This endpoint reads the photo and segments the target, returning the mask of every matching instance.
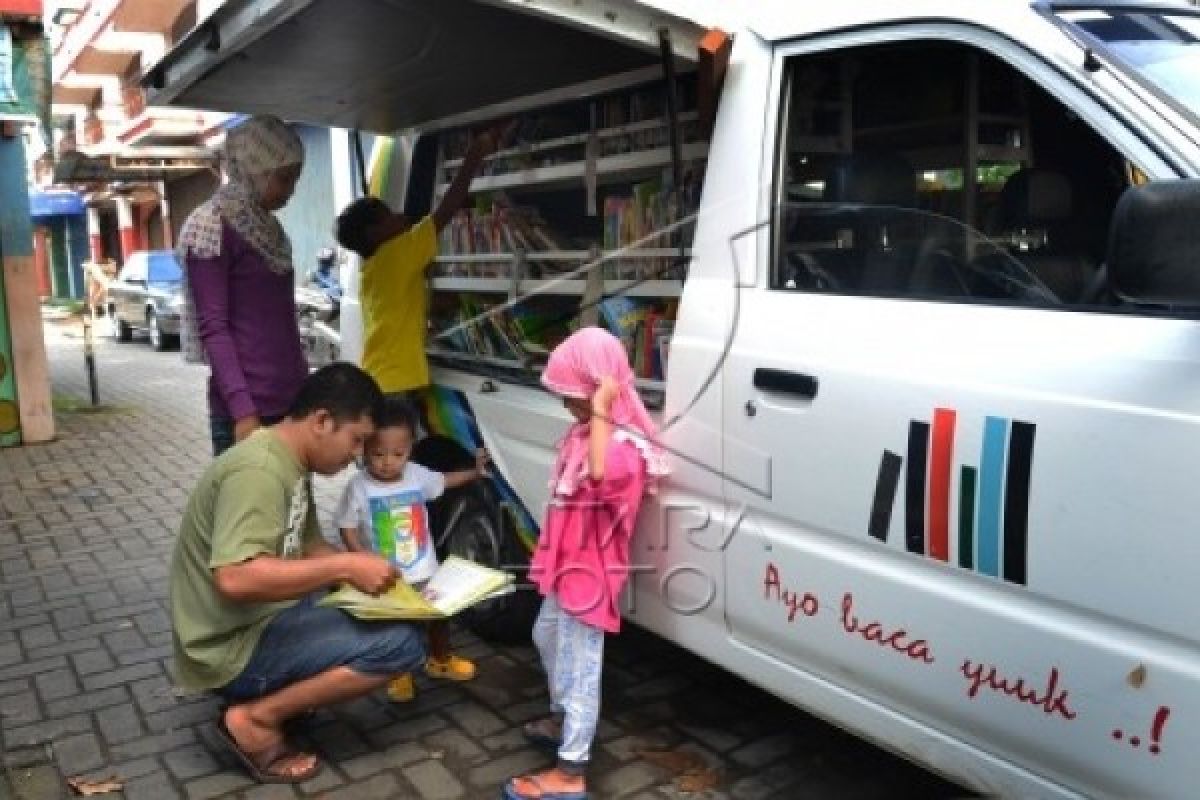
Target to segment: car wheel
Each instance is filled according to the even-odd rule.
[[[129,342],[132,338],[132,328],[118,317],[115,306],[109,306],[107,312],[107,317],[110,337],[119,342]]]
[[[162,332],[160,326],[156,313],[152,310],[147,310],[147,325],[150,343],[154,350],[161,352],[169,349],[169,337]]]

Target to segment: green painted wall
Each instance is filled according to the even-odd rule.
[[[20,137],[8,138],[0,136],[0,246],[5,256],[33,256],[32,223],[29,211],[28,189],[26,182],[26,167],[23,141]]]
[[[4,273],[0,269],[0,447],[19,445],[21,442],[15,380],[12,367],[12,351],[5,300]]]
[[[26,168],[23,140],[19,137],[7,138],[0,136],[0,260],[13,257],[33,257],[32,223],[30,218],[26,180]],[[0,447],[20,444],[18,392],[12,366],[12,351],[7,308],[7,294],[4,286],[3,271],[0,270],[0,373]]]

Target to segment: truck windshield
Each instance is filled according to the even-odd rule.
[[[1089,34],[1100,42],[1129,69],[1148,81],[1196,117],[1200,117],[1200,13],[1157,9],[1143,10],[1125,7],[1083,9],[1077,7],[1057,12],[1060,18]]]

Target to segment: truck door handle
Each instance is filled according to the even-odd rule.
[[[810,375],[777,369],[760,367],[755,369],[753,376],[753,384],[755,388],[767,391],[783,393],[797,396],[808,399],[814,399],[818,391],[818,382],[816,378]]]

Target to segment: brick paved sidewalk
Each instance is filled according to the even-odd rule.
[[[462,651],[479,662],[480,678],[463,686],[421,682],[417,702],[396,707],[376,696],[324,713],[300,730],[300,743],[314,746],[326,763],[323,775],[300,787],[256,786],[213,741],[214,702],[177,692],[168,676],[170,637],[166,603],[167,563],[186,493],[209,458],[204,402],[204,368],[184,365],[176,354],[157,354],[141,343],[97,346],[103,411],[73,410],[88,396],[77,323],[47,324],[47,341],[58,403],[59,439],[50,445],[0,450],[0,726],[5,770],[0,775],[0,799],[43,800],[68,796],[67,776],[119,777],[125,791],[102,797],[156,800],[186,798],[495,798],[505,777],[548,764],[551,758],[525,745],[517,726],[545,710],[544,681],[531,647],[493,647],[463,632],[457,634]],[[951,797],[964,792],[813,719],[647,634],[631,631],[611,641],[606,668],[604,712],[593,768],[593,796],[634,798]],[[319,479],[316,490],[326,524],[340,481]],[[688,778],[713,788],[684,794]]]

